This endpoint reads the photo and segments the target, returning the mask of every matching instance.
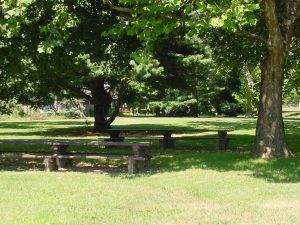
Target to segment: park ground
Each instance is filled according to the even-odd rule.
[[[175,224],[300,224],[300,118],[299,113],[290,112],[285,114],[285,123],[288,142],[296,157],[292,159],[279,159],[270,161],[259,159],[252,159],[249,153],[253,143],[255,128],[255,119],[235,118],[181,118],[123,117],[119,118],[114,122],[114,126],[139,127],[150,127],[227,128],[235,129],[229,134],[232,138],[229,152],[216,152],[214,142],[203,140],[199,143],[194,140],[184,139],[179,142],[176,149],[165,151],[155,147],[151,149],[154,156],[150,172],[136,175],[129,175],[125,173],[120,162],[105,162],[101,164],[93,162],[84,164],[82,169],[65,172],[42,172],[40,164],[32,162],[25,163],[1,161],[0,168],[0,224],[68,224],[72,225],[79,224],[160,224],[164,225]],[[14,119],[7,119],[0,122],[0,139],[94,139],[100,137],[89,132],[91,125],[91,120],[57,120],[37,121]],[[27,150],[27,146],[1,146],[6,150]]]

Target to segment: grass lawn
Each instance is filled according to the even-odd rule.
[[[231,151],[224,153],[214,152],[214,143],[203,141],[199,143],[187,140],[179,142],[176,150],[170,151],[153,150],[152,172],[136,175],[129,175],[119,170],[115,172],[86,172],[86,170],[78,170],[70,172],[58,172],[48,173],[41,171],[38,163],[26,163],[1,161],[0,168],[0,224],[98,224],[226,224],[300,224],[300,119],[298,114],[291,113],[285,120],[288,142],[296,157],[289,160],[284,159],[268,161],[259,159],[252,159],[249,154],[254,139],[255,120],[239,118],[140,118],[127,117],[119,118],[115,121],[114,126],[139,127],[161,127],[216,128],[220,127],[236,129],[230,135],[234,138],[231,142]],[[0,122],[0,139],[94,139],[98,137],[88,132],[90,125],[83,120],[61,120],[35,121],[5,120]],[[2,150],[16,150],[14,146],[1,146]],[[95,168],[107,167],[111,163],[103,163]],[[28,147],[21,146],[22,150]]]

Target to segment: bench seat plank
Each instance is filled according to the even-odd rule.
[[[35,154],[19,153],[3,153],[5,154],[0,154],[0,158],[4,159],[5,158],[23,159],[43,159],[47,157],[52,157],[52,155],[39,154]]]
[[[5,144],[12,145],[10,144],[19,145],[48,145],[52,146],[59,145],[73,146],[71,145],[78,146],[106,146],[127,147],[131,147],[135,146],[142,147],[146,147],[151,146],[151,143],[147,142],[141,143],[132,143],[118,142],[114,142],[94,141],[85,142],[81,141],[26,141],[20,140],[22,141],[13,140],[15,141],[6,140],[4,141],[0,141],[0,144]]]
[[[130,157],[135,160],[145,160],[145,158],[144,157],[130,156],[122,155],[124,156],[108,155],[105,156],[101,155],[85,155],[77,154],[73,154],[71,155],[54,155],[54,157],[61,159],[95,159],[99,160],[114,159],[121,159],[128,160],[129,156]]]

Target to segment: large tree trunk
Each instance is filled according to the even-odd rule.
[[[259,156],[264,158],[281,157],[289,157],[292,155],[287,146],[284,129],[284,125],[282,115],[282,94],[283,72],[283,60],[282,54],[274,54],[273,52],[269,52],[261,66],[262,70],[261,91],[258,116],[257,126],[256,131],[256,139],[254,151],[254,155]]]
[[[105,129],[110,128],[110,124],[108,123],[106,119],[108,112],[110,104],[110,99],[107,92],[105,91],[104,86],[104,80],[102,79],[94,79],[91,83],[91,91],[94,107],[94,131],[101,131]]]
[[[282,115],[282,88],[284,76],[284,67],[288,52],[292,34],[290,29],[285,28],[283,29],[279,22],[278,7],[275,0],[264,0],[263,2],[266,25],[268,29],[269,36],[267,42],[265,57],[261,65],[262,74],[261,81],[261,90],[256,135],[255,147],[253,150],[253,154],[264,158],[283,157],[290,157],[292,154],[287,145],[285,136],[284,125]],[[291,25],[289,21],[286,25]]]

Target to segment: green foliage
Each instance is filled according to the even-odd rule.
[[[1,23],[5,33],[10,29],[15,29],[14,35],[1,35],[0,37],[4,44],[1,50],[1,78],[3,82],[0,88],[0,93],[9,93],[0,96],[2,100],[12,98],[21,103],[35,105],[44,105],[51,104],[55,99],[74,98],[87,98],[91,101],[90,91],[95,79],[103,79],[109,88],[109,92],[116,95],[121,91],[125,93],[131,76],[129,63],[131,54],[137,43],[135,39],[122,36],[117,38],[105,37],[101,35],[107,29],[118,23],[119,19],[99,1],[79,0],[63,1],[59,0],[50,1],[37,0],[33,1],[26,1],[26,4],[21,1],[12,1],[11,4],[6,3],[2,14]],[[18,30],[14,28],[13,21],[18,20]]]
[[[0,115],[7,114],[8,114],[12,113],[15,106],[15,103],[10,101],[9,102],[3,101],[0,100]]]
[[[76,119],[83,118],[85,117],[83,113],[80,109],[75,108],[71,108],[65,111],[60,113],[60,115],[61,115],[68,119]]]
[[[198,115],[198,103],[196,99],[188,99],[190,100],[180,101],[164,101],[150,102],[148,106],[150,112],[155,114],[156,116],[177,117],[197,117]]]
[[[300,59],[300,39],[295,39],[293,43],[292,44],[291,49],[288,60],[287,65],[285,80],[284,79],[283,93],[284,101],[287,103],[300,100]]]
[[[126,5],[132,9],[132,16],[129,22],[126,21],[118,27],[122,30],[126,29],[129,35],[138,35],[139,38],[149,44],[154,42],[159,39],[168,37],[177,30],[182,27],[189,31],[188,33],[192,35],[201,33],[206,29],[221,27],[230,31],[235,31],[239,29],[248,28],[256,25],[260,17],[260,8],[259,1],[255,0],[250,0],[214,1],[207,1],[187,2],[183,0],[169,1],[157,1],[153,0],[141,1],[122,0],[118,2]]]
[[[244,110],[246,114],[246,116],[252,116],[254,115],[258,107],[259,97],[259,87],[260,79],[259,81],[260,75],[260,70],[258,67],[254,67],[254,68],[247,64],[244,68],[240,78],[241,80],[241,87],[239,91],[235,93],[235,97],[240,103]]]

